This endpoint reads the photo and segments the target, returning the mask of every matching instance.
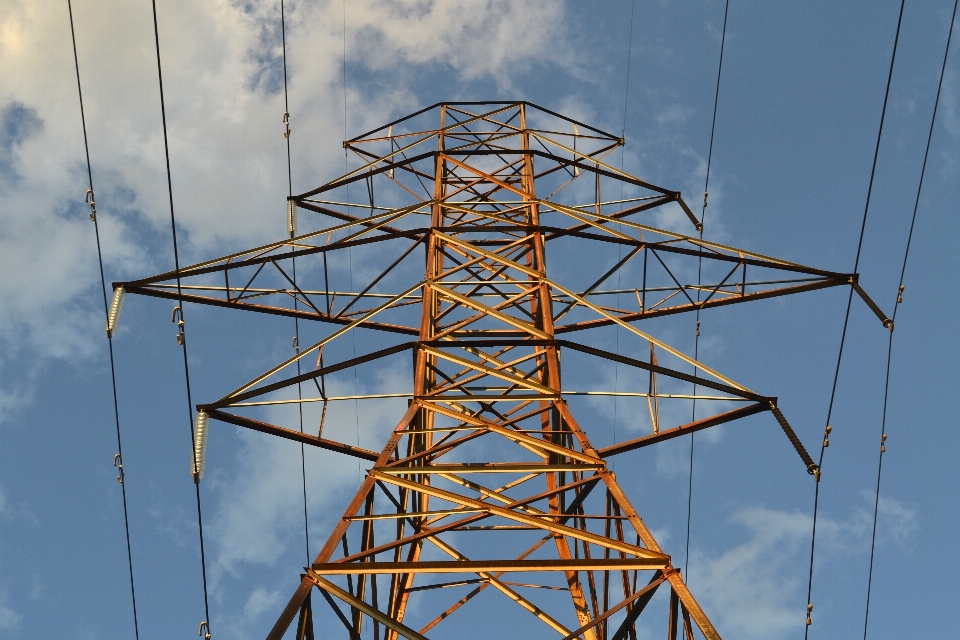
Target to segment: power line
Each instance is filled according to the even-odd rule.
[[[632,48],[635,0],[632,0],[629,27],[628,52],[625,79],[625,91],[621,137],[623,141],[621,145],[621,158],[620,169],[623,170],[625,157],[625,130],[628,106],[630,73],[632,56]],[[617,442],[618,397],[614,395],[613,439],[615,445]],[[620,329],[619,325],[615,325],[615,353],[619,355],[619,335]],[[614,369],[615,374],[614,391],[618,392],[619,363],[616,363]],[[621,289],[622,269],[617,269],[617,290]],[[618,244],[618,265],[622,258],[622,245]],[[623,182],[620,186],[620,199],[623,200]],[[596,202],[600,202],[600,195],[598,190]],[[620,293],[617,294],[618,308],[620,300]],[[615,470],[615,461],[610,462]]]
[[[287,168],[288,178],[288,197],[292,197],[292,176],[291,151],[289,118],[288,81],[285,36],[285,12],[284,1],[280,0],[281,34],[284,89],[284,114]],[[306,557],[309,565],[310,559],[309,527],[305,457],[305,445],[300,443],[305,541]],[[294,319],[295,329],[294,343],[295,349],[299,354],[299,320],[295,315]],[[295,254],[291,259],[293,287],[297,289],[296,260]],[[297,234],[295,217],[291,216],[288,220],[291,238]],[[302,402],[298,402],[300,432],[304,433],[303,408]],[[302,401],[302,386],[299,382],[297,386],[298,399]],[[300,359],[296,363],[298,377],[302,373]],[[295,294],[293,300],[294,311],[298,309],[298,301]],[[296,247],[291,244],[291,253],[294,254]]]
[[[860,259],[871,198],[883,128],[902,21],[905,0],[901,0],[882,109],[871,169],[866,200],[858,242],[853,272],[857,272]],[[827,414],[824,440],[821,446],[818,467],[822,475],[824,455],[830,431],[830,425],[845,342],[849,321],[853,292],[853,287],[851,287],[848,297]],[[810,558],[808,577],[807,614],[804,639],[808,638],[811,624],[812,600],[812,590],[817,524],[821,475],[818,473],[815,489]]]
[[[176,275],[178,307],[180,314],[180,332],[178,341],[182,348],[187,399],[188,419],[191,435],[191,446],[194,463],[194,479],[198,522],[205,618],[200,628],[206,625],[206,639],[211,636],[205,556],[205,551],[200,490],[199,463],[193,419],[193,409],[185,328],[185,318],[180,275],[176,225],[173,197],[169,150],[164,98],[156,0],[151,0],[158,74],[158,81],[164,144],[165,161],[174,258]]]
[[[118,468],[118,481],[121,487],[129,577],[135,637],[139,639],[138,619],[130,534],[128,508],[126,494],[125,474],[123,468],[122,442],[118,403],[115,362],[112,341],[112,333],[107,331],[111,380],[117,444],[117,453],[113,462]],[[89,187],[87,195],[91,209],[90,217],[94,224],[105,316],[109,324],[109,307],[107,299],[106,284],[97,216],[88,140],[86,127],[75,32],[71,0],[67,0],[76,75]]]
[[[710,172],[712,164],[712,152],[713,148],[723,57],[725,46],[725,37],[729,5],[729,0],[726,0],[725,5],[721,42],[712,118],[704,192],[704,197],[700,220],[699,237],[703,240],[703,233],[708,194]],[[694,448],[694,434],[690,433],[690,441],[688,495],[685,556],[683,574],[689,580],[688,566],[691,531]],[[700,307],[696,306],[696,321],[694,361],[699,361],[700,318]],[[702,278],[702,247],[701,253],[698,257],[698,270],[697,303],[700,302]],[[696,422],[696,397],[692,399],[692,422]],[[692,394],[696,396],[696,383]],[[695,367],[694,376],[698,372]]]
[[[948,58],[959,0],[955,0],[935,99],[915,201],[904,254],[897,294],[894,304],[891,320],[895,323],[897,311],[902,301],[905,273],[914,231],[917,214],[936,118],[945,70]],[[878,459],[875,501],[872,527],[871,546],[864,623],[864,640],[867,638],[872,586],[881,482],[883,457],[887,435],[886,424],[893,343],[893,324],[888,341],[881,428],[880,449]]]

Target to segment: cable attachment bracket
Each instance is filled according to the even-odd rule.
[[[200,623],[198,632],[198,636],[203,636],[204,640],[208,640],[212,637],[210,632],[208,622],[204,621]]]
[[[179,328],[176,337],[178,345],[183,345],[185,341],[185,325],[182,308],[179,306],[174,306],[170,322],[175,322]]]
[[[95,197],[94,193],[92,189],[87,189],[85,197],[85,203],[89,204],[91,210],[89,215],[91,221],[96,221],[96,208]]]
[[[771,411],[780,425],[789,440],[806,466],[808,473],[813,476],[818,483],[820,479],[820,471],[819,467],[813,460],[786,419],[783,414],[777,406],[774,400],[770,400],[769,403]]]
[[[283,115],[282,122],[285,127],[284,138],[288,140],[292,131],[290,127],[290,116],[289,112],[285,111]]]
[[[122,461],[121,454],[117,453],[114,457],[113,466],[117,468],[119,473],[117,476],[117,481],[122,484],[124,480],[124,474]]]

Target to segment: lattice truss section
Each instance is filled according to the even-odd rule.
[[[118,291],[176,299],[179,276],[183,301],[315,321],[333,327],[324,337],[221,398],[198,407],[200,421],[215,419],[359,458],[370,466],[364,481],[270,633],[275,639],[294,629],[297,639],[314,637],[314,588],[322,596],[328,636],[381,639],[443,637],[447,621],[483,591],[502,593],[505,603],[543,623],[545,637],[635,640],[640,613],[664,616],[669,637],[720,637],[606,465],[613,456],[763,411],[772,411],[811,474],[819,473],[772,398],[756,393],[643,331],[638,325],[649,318],[850,284],[885,322],[889,322],[857,285],[857,275],[812,268],[652,226],[658,220],[700,227],[679,193],[646,182],[610,165],[609,156],[624,140],[535,105],[520,103],[441,103],[343,143],[361,166],[330,183],[288,199],[290,238],[146,279],[114,284]],[[326,376],[398,357],[413,361],[412,391],[364,395],[366,399],[407,396],[409,407],[378,452],[324,434],[327,404],[342,399],[326,394]],[[600,359],[640,373],[646,384],[618,394],[645,399],[650,433],[598,449],[571,412],[568,397],[597,392],[563,387],[560,356]],[[263,420],[263,405],[322,404],[321,418],[306,431]],[[613,325],[650,355],[643,360],[588,345],[589,330]],[[350,251],[366,261],[353,289],[330,286],[330,274]],[[357,329],[364,329],[360,355],[332,362],[323,349]],[[695,399],[702,419],[684,423],[670,420],[664,404]],[[668,590],[664,613],[647,607],[657,590]],[[614,287],[617,272],[629,274],[627,286]],[[417,619],[407,615],[416,599]]]

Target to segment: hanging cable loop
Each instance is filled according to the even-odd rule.
[[[289,139],[290,135],[292,131],[290,127],[290,116],[289,112],[285,111],[283,115],[282,122],[285,126],[284,138]]]
[[[121,455],[122,454],[118,453],[114,455],[113,466],[118,469],[119,475],[117,475],[117,479],[118,483],[123,483],[123,475],[124,475]]]
[[[185,323],[181,306],[175,306],[172,311],[171,322],[177,323],[178,331],[176,338],[178,345],[184,345],[185,337]]]
[[[90,220],[96,222],[96,205],[95,201],[94,192],[92,188],[86,190],[85,203],[89,205],[91,210],[89,216],[90,214]]]
[[[208,640],[212,637],[210,632],[208,622],[204,621],[200,623],[198,632],[198,636],[203,636],[204,640]]]

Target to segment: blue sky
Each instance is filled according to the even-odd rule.
[[[83,200],[86,178],[66,2],[0,0],[0,296],[0,636],[42,638],[53,628],[68,638],[133,637],[122,511],[113,458],[116,448],[94,236]],[[294,192],[318,186],[343,172],[342,140],[439,100],[526,99],[616,133],[625,125],[624,170],[698,201],[704,178],[724,3],[636,0],[627,112],[624,102],[631,3],[422,2],[403,4],[367,0],[347,3],[293,2],[287,6]],[[731,2],[705,238],[818,267],[845,272],[853,267],[899,2]],[[944,284],[958,266],[956,204],[960,179],[960,59],[949,59],[895,339],[870,638],[933,636],[957,628],[960,557],[952,535],[960,524],[956,386],[960,340],[952,325],[958,306]],[[158,9],[182,264],[275,240],[285,233],[286,176],[277,2],[160,2]],[[697,441],[688,583],[727,638],[798,638],[803,629],[813,484],[769,413],[717,428]],[[129,297],[115,344],[141,638],[191,637],[204,616],[182,368],[166,301]],[[173,268],[150,3],[76,0],[74,11],[107,280],[124,280]],[[299,578],[304,555],[299,448],[216,423],[202,487],[214,638],[262,638]],[[846,637],[862,633],[887,334],[864,304],[854,304],[823,476],[811,638]],[[830,290],[712,310],[702,316],[701,360],[779,402],[808,448],[819,451],[847,292]],[[906,5],[860,269],[862,285],[888,313],[894,298],[953,3],[931,0]],[[289,355],[292,328],[286,322],[196,309],[189,314],[194,400],[201,402]],[[677,441],[616,460],[617,477],[668,553],[680,562],[685,542],[688,442]],[[311,546],[322,540],[358,483],[356,463],[324,452],[307,456]],[[329,419],[377,449],[378,434],[402,413],[403,402],[338,409]],[[615,434],[610,403],[581,403],[582,421],[596,442],[620,439],[643,428],[621,404]],[[644,327],[681,350],[693,351],[693,318],[685,316]],[[404,384],[403,373],[390,369],[358,379],[359,389]],[[597,369],[583,375],[608,384],[613,373]],[[331,381],[351,393],[352,377]]]

